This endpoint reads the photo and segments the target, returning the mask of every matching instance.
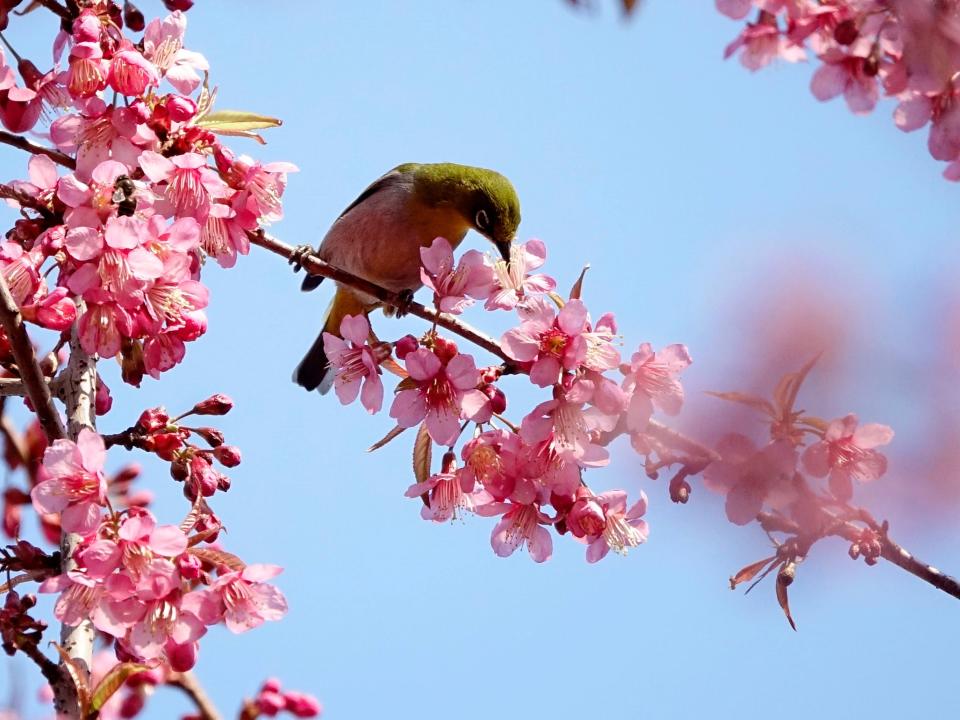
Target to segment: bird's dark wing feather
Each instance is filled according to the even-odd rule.
[[[338,221],[353,209],[375,194],[400,182],[406,170],[412,169],[413,164],[405,164],[394,168],[373,182],[337,217]],[[301,290],[305,292],[315,290],[323,281],[323,276],[307,276],[303,279]]]

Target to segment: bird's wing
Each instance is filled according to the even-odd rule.
[[[409,163],[397,166],[370,184],[338,217],[334,224],[363,202],[376,194],[401,182],[408,176],[408,172],[414,168],[415,164]],[[301,290],[305,292],[312,291],[322,283],[324,276],[307,276],[303,279]]]
[[[373,182],[338,216],[338,220],[343,217],[353,209],[375,194],[381,191],[404,181],[408,176],[408,171],[414,167],[414,163],[397,166]]]

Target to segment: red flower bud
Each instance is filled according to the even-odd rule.
[[[241,453],[238,447],[226,445],[220,445],[214,449],[213,453],[215,458],[223,465],[228,468],[236,467],[241,461]]]
[[[437,337],[434,342],[434,352],[443,363],[446,363],[458,354],[458,348],[454,342],[445,338]]]
[[[223,394],[215,394],[207,399],[196,404],[191,412],[200,415],[226,415],[233,407],[233,401],[227,396]]]
[[[395,353],[398,359],[402,360],[411,352],[415,350],[419,347],[419,341],[412,335],[405,335],[394,343]]]

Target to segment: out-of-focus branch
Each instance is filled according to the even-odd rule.
[[[64,429],[60,416],[53,404],[50,388],[40,368],[33,345],[28,335],[18,307],[4,279],[0,276],[0,321],[11,345],[12,352],[22,379],[23,386],[35,410],[39,421],[46,435],[51,441],[65,436]]]
[[[67,8],[60,4],[55,0],[35,0],[36,3],[48,9],[55,14],[65,20],[73,20],[74,17]]]
[[[208,696],[192,672],[171,674],[167,680],[167,684],[178,688],[186,694],[195,705],[202,720],[221,720],[221,715]]]
[[[0,143],[6,144],[36,155],[42,155],[67,168],[75,169],[76,163],[73,158],[57,150],[36,144],[27,139],[23,136],[0,130]]]

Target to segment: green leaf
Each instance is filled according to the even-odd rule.
[[[151,665],[129,662],[125,662],[114,666],[101,681],[92,693],[89,710],[91,714],[97,713],[124,683],[131,675],[149,670],[159,663]]]
[[[197,125],[213,132],[227,135],[249,133],[254,130],[276,127],[283,123],[280,119],[244,111],[228,110],[219,110],[207,114],[198,121]]]

